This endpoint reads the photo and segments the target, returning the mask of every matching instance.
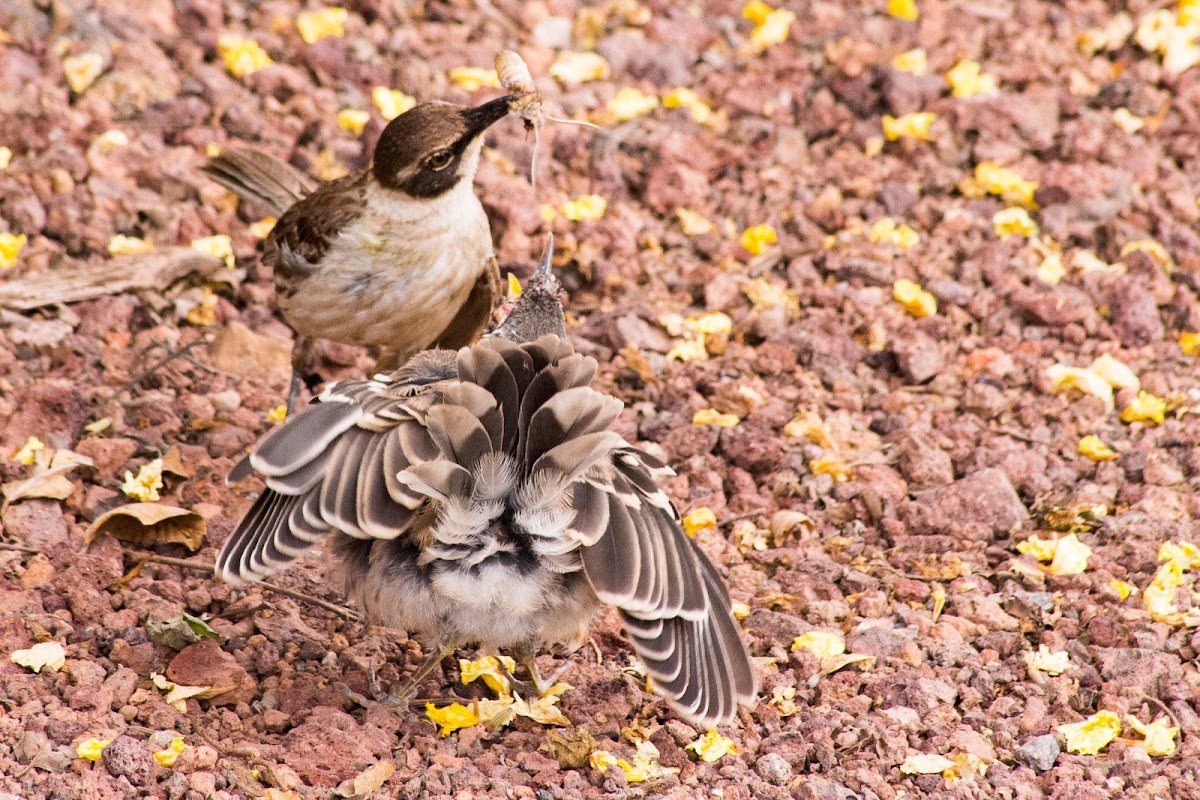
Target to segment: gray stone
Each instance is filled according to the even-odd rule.
[[[762,778],[775,785],[784,785],[792,777],[792,769],[790,764],[780,755],[776,753],[769,753],[757,759],[755,766],[755,770]]]
[[[1045,734],[1026,741],[1016,752],[1015,757],[1017,761],[1039,772],[1045,772],[1054,766],[1060,752],[1060,747],[1054,734]]]

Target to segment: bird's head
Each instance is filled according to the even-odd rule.
[[[546,248],[540,263],[533,275],[527,282],[508,315],[490,334],[519,342],[529,342],[548,334],[566,336],[564,312],[559,293],[559,283],[552,270],[553,235],[549,234]]]
[[[509,96],[504,96],[475,107],[468,108],[441,101],[422,102],[394,119],[385,127],[375,148],[373,167],[374,178],[385,188],[400,191],[414,198],[427,199],[442,195],[463,181],[473,181],[482,144],[482,135],[487,128],[509,113]]]

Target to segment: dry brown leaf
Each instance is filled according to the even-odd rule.
[[[85,548],[101,533],[107,533],[122,541],[143,544],[168,543],[181,543],[194,552],[201,547],[206,531],[205,519],[197,513],[180,508],[153,503],[134,503],[113,509],[96,520],[86,534],[84,542]]]
[[[355,777],[342,782],[333,793],[337,796],[349,798],[364,797],[369,795],[382,786],[395,771],[395,764],[390,760],[384,760],[376,763]]]
[[[194,473],[194,469],[183,464],[180,452],[177,445],[171,445],[162,457],[162,471],[183,478],[188,478],[192,477]]]
[[[69,450],[58,450],[51,453],[47,450],[40,450],[35,455],[34,467],[32,473],[28,478],[3,484],[0,488],[6,506],[21,499],[40,498],[63,500],[70,496],[75,486],[66,478],[64,473],[77,467],[94,465],[93,461],[89,458]]]

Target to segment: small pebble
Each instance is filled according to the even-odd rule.
[[[755,770],[762,778],[775,785],[784,785],[792,777],[792,767],[779,753],[768,753],[757,760],[755,764]]]
[[[1054,734],[1046,734],[1032,738],[1026,742],[1014,753],[1017,761],[1039,772],[1047,771],[1054,766],[1060,752],[1060,747]]]

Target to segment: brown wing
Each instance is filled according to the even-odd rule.
[[[323,184],[310,194],[292,206],[281,216],[265,244],[264,262],[273,268],[277,291],[283,296],[290,295],[301,281],[312,273],[339,233],[360,215],[364,206],[369,174],[365,171]]]
[[[318,187],[318,182],[272,154],[256,148],[244,147],[229,147],[210,159],[200,168],[217,182],[243,199],[262,203],[276,216],[282,215],[286,210]]]

